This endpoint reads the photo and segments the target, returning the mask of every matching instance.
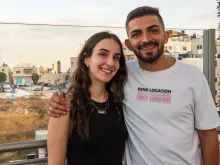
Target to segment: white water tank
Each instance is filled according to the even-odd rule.
[[[35,133],[35,140],[46,140],[47,138],[48,131],[46,130],[36,130]],[[37,157],[42,158],[48,157],[47,156],[47,148],[39,148],[38,150],[38,154],[39,156]]]

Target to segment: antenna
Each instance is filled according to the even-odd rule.
[[[0,48],[0,61],[0,63],[1,61],[0,66],[3,66],[2,55],[1,51],[2,52]]]
[[[82,49],[82,44],[81,43],[79,44],[80,50],[81,52]]]
[[[22,68],[22,57],[23,57],[21,53],[19,56],[20,65]]]

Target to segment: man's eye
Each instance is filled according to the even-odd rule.
[[[150,32],[155,33],[156,33],[160,30],[156,29],[151,29]]]
[[[138,33],[134,33],[130,36],[133,37],[137,37],[138,35]]]

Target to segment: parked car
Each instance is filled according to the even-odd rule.
[[[51,87],[47,90],[62,90],[62,87],[58,87],[55,86]]]
[[[32,91],[43,91],[43,86],[33,86],[32,89]]]
[[[43,86],[50,87],[51,87],[51,84],[49,83],[44,83]]]
[[[44,85],[44,83],[42,82],[38,82],[37,85]]]
[[[3,87],[3,92],[10,93],[12,92],[12,89],[10,85],[8,84],[4,84]]]

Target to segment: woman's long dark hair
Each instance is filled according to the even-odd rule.
[[[106,85],[106,90],[113,92],[113,102],[118,112],[119,116],[123,115],[122,114],[122,101],[124,97],[123,90],[127,77],[127,73],[124,54],[122,45],[119,38],[116,35],[109,32],[99,32],[90,37],[86,42],[79,55],[77,63],[77,67],[71,78],[71,84],[68,91],[72,96],[72,105],[71,116],[73,120],[74,124],[74,128],[76,127],[79,135],[83,138],[89,139],[89,122],[91,114],[94,109],[91,103],[91,101],[89,89],[92,84],[89,74],[89,70],[87,66],[86,66],[84,62],[86,58],[92,56],[93,50],[97,43],[104,39],[112,39],[118,43],[120,47],[121,51],[121,56],[119,61],[120,67],[116,74]]]

